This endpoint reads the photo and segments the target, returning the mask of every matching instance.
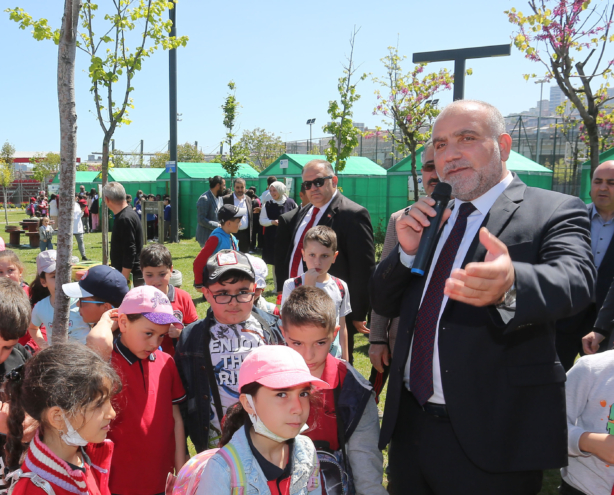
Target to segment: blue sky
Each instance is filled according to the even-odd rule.
[[[285,140],[307,139],[310,132],[305,120],[315,117],[314,138],[322,135],[321,126],[327,122],[328,101],[337,97],[337,83],[349,45],[348,41],[354,25],[361,28],[356,41],[355,60],[362,64],[359,70],[376,75],[385,75],[380,59],[387,54],[387,46],[398,44],[400,53],[408,56],[404,68],[409,71],[413,52],[510,43],[513,28],[503,11],[515,7],[526,10],[526,2],[506,0],[460,2],[452,0],[408,1],[391,4],[360,0],[344,0],[299,2],[274,0],[221,2],[181,0],[177,10],[178,33],[190,37],[188,45],[178,51],[178,111],[183,114],[178,127],[179,143],[196,141],[206,153],[216,150],[224,136],[221,106],[227,92],[226,82],[233,79],[237,86],[237,98],[242,106],[238,120],[239,130],[260,127],[279,135]],[[0,15],[0,43],[3,48],[4,73],[1,79],[3,117],[0,122],[0,142],[9,141],[20,151],[59,151],[59,120],[56,88],[57,48],[52,42],[36,42],[27,31],[21,31],[3,11]],[[135,150],[143,138],[146,152],[165,149],[168,138],[168,52],[159,51],[146,61],[134,81],[132,124],[118,129],[115,134],[116,147],[126,151]],[[528,61],[513,46],[512,56],[468,61],[474,74],[466,79],[465,97],[485,100],[495,105],[505,114],[521,111],[535,105],[539,97],[539,85],[524,81],[522,74],[541,70],[537,64]],[[85,159],[89,153],[101,150],[102,131],[95,117],[85,54],[77,52],[78,156]],[[59,0],[1,0],[2,10],[18,5],[35,17],[45,17],[52,26],[60,26],[63,2]],[[362,97],[355,107],[354,120],[370,127],[381,125],[381,117],[372,115],[376,87],[369,78],[357,87]],[[453,62],[428,65],[426,70],[453,69]],[[441,104],[450,102],[453,94],[449,91],[439,94]],[[544,86],[544,99],[549,94]]]

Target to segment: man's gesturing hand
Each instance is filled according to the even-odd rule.
[[[430,225],[430,219],[436,215],[436,211],[432,206],[436,203],[432,198],[422,197],[415,203],[400,217],[396,220],[396,231],[399,242],[404,252],[409,255],[415,255],[418,249],[423,230]],[[451,209],[446,209],[443,214],[442,220],[442,224],[450,217]]]
[[[479,234],[480,241],[488,251],[484,262],[476,262],[467,264],[465,269],[454,269],[445,284],[444,292],[449,298],[478,307],[501,303],[506,292],[510,289],[514,282],[515,274],[511,259],[505,244],[488,232],[487,228],[481,228]]]

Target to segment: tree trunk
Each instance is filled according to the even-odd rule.
[[[103,197],[101,197],[101,210],[100,221],[102,233],[102,264],[107,265],[109,261],[109,211]],[[101,169],[102,171],[102,187],[104,188],[108,184],[109,145],[111,138],[111,133],[106,133],[103,142],[103,152]]]
[[[418,181],[417,171],[416,166],[416,153],[417,143],[410,141],[409,145],[409,149],[411,154],[411,172],[413,180],[414,186],[414,202],[417,202],[419,198]]]
[[[4,206],[5,216],[5,220],[7,227],[9,224],[8,220],[7,203],[7,188],[3,186],[4,198]]]
[[[59,229],[57,240],[56,282],[58,288],[71,281],[71,263],[73,239],[73,214],[76,171],[77,139],[77,120],[74,81],[75,68],[76,40],[81,4],[80,0],[65,0],[64,12],[60,36],[58,56],[58,96],[61,138],[60,151],[61,158],[60,167],[59,209],[58,216]],[[65,296],[62,290],[57,290],[55,300],[53,327],[53,341],[57,343],[67,340],[69,317],[70,299]]]
[[[593,174],[595,170],[599,165],[599,131],[596,125],[589,130],[588,126],[586,127],[589,138],[589,146],[590,154],[591,168],[590,177],[592,178]]]

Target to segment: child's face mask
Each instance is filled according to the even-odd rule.
[[[256,413],[256,409],[254,404],[253,397],[249,394],[245,394],[246,399],[255,413],[249,414],[250,419],[253,425],[256,432],[276,442],[281,443],[286,442],[292,438],[285,438],[278,435],[269,430],[269,429],[261,420]],[[305,423],[298,434],[302,433],[309,428]]]
[[[71,446],[86,446],[89,442],[83,439],[78,432],[72,425],[64,415],[64,421],[67,428],[67,432],[60,432],[60,438],[66,445]]]

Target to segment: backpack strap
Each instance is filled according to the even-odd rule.
[[[350,471],[348,462],[349,462],[346,449],[346,444],[345,427],[341,415],[337,413],[338,407],[339,398],[341,391],[342,386],[339,374],[338,375],[338,385],[333,391],[334,402],[335,408],[335,414],[337,426],[337,433],[340,450],[342,451],[343,455],[343,462],[345,471],[349,476]]]
[[[336,284],[341,294],[341,298],[344,299],[346,294],[345,288],[341,280],[338,278],[331,275],[331,277]]]
[[[278,344],[279,339],[277,337],[274,333],[266,319],[264,318],[253,309],[251,315],[259,322],[262,327],[265,338],[267,344]]]
[[[299,287],[303,284],[302,277],[300,276],[293,279],[293,280],[295,287],[295,288]]]
[[[244,468],[239,455],[234,446],[230,444],[227,444],[222,448],[218,452],[228,465],[230,469],[231,481],[231,495],[244,495],[246,484]]]
[[[222,404],[217,383],[215,379],[211,357],[211,355],[208,347],[209,339],[203,337],[202,342],[203,349],[202,350],[205,361],[206,372],[211,394],[214,400],[214,406],[221,426],[223,415]],[[209,332],[211,324],[213,323],[213,318],[211,317],[211,313],[208,313],[205,322],[205,332]]]
[[[20,470],[14,473],[14,478],[17,478],[8,491],[8,494],[12,494],[18,482],[22,478],[29,478],[32,483],[37,487],[41,489],[48,495],[55,495],[55,491],[53,490],[52,485],[37,474],[30,472],[25,473]]]

